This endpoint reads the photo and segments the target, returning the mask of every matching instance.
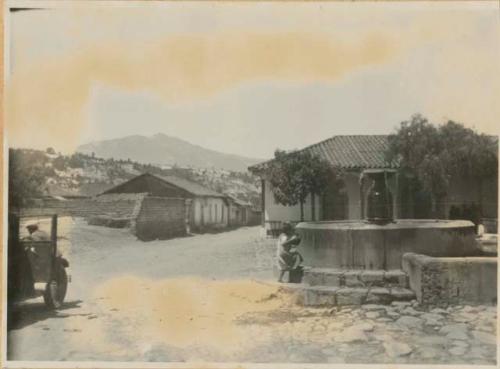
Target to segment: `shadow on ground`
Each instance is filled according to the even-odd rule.
[[[61,308],[54,310],[47,308],[43,302],[20,303],[9,308],[7,319],[7,330],[9,331],[23,328],[29,325],[51,318],[65,318],[78,315],[90,315],[88,314],[70,314],[64,313],[65,310],[78,308],[82,302],[81,300],[67,301]]]

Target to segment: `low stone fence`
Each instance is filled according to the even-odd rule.
[[[420,303],[434,305],[461,304],[495,304],[497,300],[497,257],[431,257],[424,255],[406,252],[403,256],[403,270],[408,274],[410,287],[415,292],[417,299]]]

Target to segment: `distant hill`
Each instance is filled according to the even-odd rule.
[[[246,172],[248,166],[264,161],[261,159],[249,158],[232,154],[223,153],[201,147],[180,139],[163,134],[157,134],[149,137],[136,135],[115,139],[92,142],[78,147],[77,152],[104,158],[110,158],[126,160],[130,159],[137,162],[162,166],[174,166],[197,168],[210,168],[223,169],[234,171]]]
[[[10,157],[9,180],[14,175],[30,178],[31,183],[39,183],[38,193],[30,193],[29,196],[38,197],[42,196],[63,197],[87,197],[97,195],[114,186],[143,173],[149,173],[166,176],[172,175],[198,183],[218,192],[223,193],[253,204],[257,209],[260,205],[260,179],[247,172],[229,170],[213,168],[182,168],[175,166],[166,169],[155,165],[139,163],[128,159],[105,159],[90,155],[79,153],[68,155],[57,154],[53,148],[46,151],[27,149],[10,149],[9,153]],[[11,188],[15,191],[15,186]]]

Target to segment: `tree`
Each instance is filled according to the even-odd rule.
[[[498,142],[490,137],[483,134],[479,134],[463,125],[450,120],[443,125],[437,126],[431,123],[424,117],[420,115],[415,115],[408,121],[402,122],[396,133],[389,136],[389,148],[387,152],[387,158],[389,162],[398,161],[402,171],[412,173],[424,190],[431,195],[433,211],[436,212],[436,203],[443,199],[449,190],[451,180],[458,176],[464,178],[473,178],[481,189],[481,183],[486,177],[498,177]]]
[[[33,199],[42,195],[43,191],[43,186],[45,182],[44,169],[44,163],[28,152],[24,152],[21,150],[9,149],[9,203],[8,205],[10,210],[17,210],[32,203]]]
[[[275,151],[275,158],[268,166],[269,180],[272,186],[273,195],[277,203],[287,206],[292,206],[300,204],[300,220],[304,221],[304,215],[303,204],[309,194],[320,195],[331,181],[341,175],[341,171],[337,168],[333,168],[326,160],[314,155],[308,151],[300,151],[286,152],[279,149]]]

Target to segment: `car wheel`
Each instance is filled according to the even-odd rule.
[[[47,307],[51,309],[57,309],[61,307],[63,303],[66,294],[68,282],[68,278],[64,267],[59,266],[55,278],[47,284],[43,297],[44,297],[44,301]]]

